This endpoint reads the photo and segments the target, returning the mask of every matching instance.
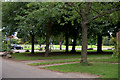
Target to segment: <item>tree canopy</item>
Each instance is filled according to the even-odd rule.
[[[93,3],[87,2],[43,2],[27,2],[23,3],[3,3],[2,8],[3,6],[3,31],[6,32],[7,35],[11,35],[11,34],[16,31],[20,34],[18,35],[25,35],[20,37],[24,37],[26,36],[31,38],[32,46],[32,53],[34,53],[34,40],[35,36],[40,37],[44,37],[42,36],[43,34],[46,38],[46,54],[44,55],[48,56],[49,52],[49,40],[51,35],[53,34],[54,36],[57,35],[61,34],[62,30],[65,33],[66,37],[66,47],[68,44],[68,38],[71,37],[72,34],[79,34],[79,32],[82,32],[82,42],[81,63],[87,63],[87,35],[92,31],[97,34],[99,33],[104,34],[108,33],[108,31],[112,31],[110,32],[116,31],[116,29],[115,25],[118,25],[119,21],[120,5],[120,3],[110,2],[111,3],[104,2],[100,2],[96,3],[92,2]],[[74,37],[74,42],[78,35],[73,35]],[[61,31],[55,31],[55,29],[59,29]],[[75,42],[73,45],[75,46]],[[111,30],[114,29],[113,31]],[[75,30],[73,31],[70,30]],[[51,31],[52,29],[52,33]]]

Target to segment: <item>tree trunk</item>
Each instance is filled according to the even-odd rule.
[[[82,14],[81,13],[82,19],[81,23],[82,31],[82,46],[81,57],[81,61],[79,62],[83,63],[87,63],[87,38],[88,24],[89,24],[88,20],[88,16],[90,9],[91,3],[86,3],[86,7],[85,12],[84,12],[83,8],[81,11],[85,13]]]
[[[76,35],[74,35],[74,39],[72,47],[72,51],[70,52],[77,52],[75,51],[76,41]]]
[[[66,52],[68,52],[69,41],[68,40],[68,34],[67,32],[65,37],[66,39]]]
[[[83,63],[87,63],[87,32],[88,28],[86,24],[85,25],[83,21],[82,23],[82,46],[81,57],[81,61],[79,62]]]
[[[31,38],[32,42],[32,47],[31,54],[34,54],[34,35],[31,35],[32,40]]]
[[[97,39],[98,37],[97,44],[97,52],[100,53],[102,52],[102,35],[98,34],[98,35]]]
[[[91,49],[92,47],[92,41],[91,43]]]
[[[49,22],[46,32],[46,49],[45,56],[47,57],[48,56],[50,51],[49,50],[49,42],[51,30],[51,24]]]
[[[62,50],[61,38],[60,41],[60,50]]]

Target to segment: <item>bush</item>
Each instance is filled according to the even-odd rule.
[[[118,57],[119,55],[119,51],[117,51],[117,43],[116,38],[112,38],[114,44],[114,48],[112,57]]]

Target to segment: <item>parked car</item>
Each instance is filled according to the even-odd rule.
[[[11,49],[23,49],[23,47],[17,44],[11,44]]]

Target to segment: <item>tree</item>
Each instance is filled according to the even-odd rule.
[[[34,54],[34,43],[35,35],[38,34],[38,30],[40,30],[38,27],[38,20],[35,18],[34,17],[35,15],[31,12],[38,9],[36,9],[37,6],[31,8],[29,5],[30,4],[25,4],[27,5],[23,8],[20,8],[20,11],[22,11],[16,14],[18,16],[14,19],[20,21],[18,23],[19,27],[18,31],[19,29],[18,33],[21,34],[19,33],[24,32],[25,35],[23,36],[30,37],[31,37],[31,41],[32,45],[31,43],[32,47],[31,54]]]
[[[34,11],[36,15],[37,13],[37,17],[36,18],[40,17],[39,18],[38,20],[41,27],[46,35],[46,51],[45,56],[48,56],[50,51],[49,50],[49,41],[51,34],[51,30],[53,25],[56,20],[58,20],[59,16],[59,15],[56,9],[58,9],[57,6],[58,8],[58,3],[36,3],[38,4],[34,3],[30,3],[33,5],[39,5],[40,7],[40,9],[36,11]],[[39,14],[41,15],[38,15]]]
[[[62,40],[64,40],[63,37],[64,37],[63,28],[57,21],[53,24],[52,29],[52,33],[51,34],[53,37],[54,42],[55,40],[55,44],[58,43],[59,43],[60,47],[60,50],[62,50]],[[57,26],[57,27],[56,28],[56,26]]]
[[[25,7],[25,4],[27,3],[20,3],[22,2],[18,3],[6,2],[7,3],[2,3],[2,25],[3,31],[2,32],[6,34],[4,35],[11,36],[17,29],[17,25],[18,27],[17,22],[19,21],[14,20],[16,16],[16,13],[21,11],[18,10],[22,7],[20,6]],[[15,6],[16,6],[16,7],[15,8]]]
[[[82,32],[82,48],[81,57],[81,61],[79,62],[83,63],[87,63],[87,33],[89,26],[88,28],[89,24],[90,23],[94,20],[102,16],[105,16],[106,14],[110,14],[110,13],[120,10],[119,4],[120,5],[119,3],[92,3],[86,2],[84,3],[66,3],[66,5],[67,5],[74,8],[81,18],[81,22]]]
[[[71,28],[71,32],[70,32],[72,36],[73,40],[72,48],[71,52],[76,52],[75,49],[75,47],[77,43],[77,38],[78,38],[81,31],[80,32],[81,28],[80,26],[79,28],[79,24],[77,20],[74,20],[74,25],[71,26],[74,28]]]
[[[4,36],[2,37],[7,37],[13,35],[14,33],[18,28],[17,26],[18,26],[17,22],[19,21],[14,20],[16,16],[16,13],[20,11],[19,10],[21,7],[22,5],[22,8],[26,6],[24,5],[27,3],[14,3],[8,2],[10,3],[5,2],[7,3],[2,3],[2,32]]]
[[[18,25],[22,25],[18,27],[22,30],[28,29],[28,33],[27,34],[28,36],[33,35],[35,35],[34,31],[38,31],[33,29],[37,29],[40,29],[40,31],[44,31],[47,30],[47,32],[45,32],[46,36],[46,57],[49,53],[49,42],[50,34],[52,26],[54,23],[56,21],[62,25],[70,25],[69,27],[71,27],[71,22],[72,22],[76,19],[77,19],[79,24],[82,29],[82,50],[81,55],[82,55],[81,59],[81,63],[87,63],[87,36],[89,27],[91,22],[97,19],[101,19],[100,20],[105,16],[111,16],[108,14],[110,14],[119,10],[120,10],[120,3],[91,3],[87,2],[83,3],[69,3],[65,2],[67,3],[31,3],[26,5],[19,9],[17,6],[18,10],[17,12],[11,9],[12,13],[13,13],[17,14],[17,18],[11,18],[11,19],[15,19],[15,21],[20,22],[22,22],[17,24]],[[67,41],[66,47],[68,44],[68,37],[69,31],[67,27],[66,29],[66,43]],[[9,31],[8,31],[10,34],[12,27],[7,28],[11,24],[5,26]],[[61,16],[65,17],[64,18],[64,22],[61,21]],[[34,20],[38,22],[33,22],[30,20]],[[14,31],[19,28],[16,27]],[[67,16],[61,15],[63,14],[67,15]],[[33,24],[36,23],[37,23],[37,25]],[[39,27],[37,28],[37,27],[39,24]],[[68,50],[68,48],[65,49]],[[5,13],[5,8],[4,11]],[[10,21],[10,17],[9,20]],[[36,28],[34,28],[35,26]]]

